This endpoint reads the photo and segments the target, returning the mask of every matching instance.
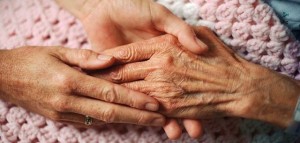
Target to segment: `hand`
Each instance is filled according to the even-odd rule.
[[[197,38],[192,28],[183,21],[174,15],[164,7],[150,0],[124,0],[120,1],[102,0],[57,0],[57,2],[70,11],[81,20],[87,32],[89,40],[90,40],[94,51],[100,52],[106,49],[154,37],[167,33],[173,34],[178,37],[180,42],[188,49],[197,54],[201,53],[207,49],[207,46]],[[178,124],[172,119],[165,128],[170,137],[174,139],[179,137],[181,131]],[[191,127],[200,127],[200,123],[198,121],[188,120],[182,121],[186,126],[189,125],[187,129],[190,134],[194,137],[200,136],[200,128],[196,129]]]
[[[77,66],[84,69],[98,69],[105,68],[113,64],[114,60],[112,57],[98,54],[88,50],[74,50],[65,48],[51,47],[47,48],[33,47],[26,47],[8,51],[0,51],[0,98],[11,102],[56,121],[66,122],[80,125],[84,124],[85,115],[89,116],[95,119],[95,125],[101,124],[104,122],[125,123],[145,125],[163,126],[165,122],[163,115],[139,109],[146,109],[154,111],[158,109],[158,102],[154,99],[146,95],[109,82],[104,80],[88,76],[70,66]]]
[[[106,49],[154,37],[167,33],[177,36],[182,44],[190,50],[196,53],[201,53],[207,49],[207,46],[196,37],[192,28],[182,20],[175,16],[167,9],[151,0],[95,0],[56,0],[59,4],[69,10],[81,20],[87,32],[89,40],[90,40],[94,51],[100,52]]]
[[[161,112],[169,117],[188,118],[194,119],[205,118],[213,118],[227,116],[241,117],[260,120],[274,124],[285,128],[292,120],[293,113],[300,91],[299,85],[295,80],[272,71],[258,65],[253,64],[243,59],[233,52],[216,37],[213,32],[201,26],[198,30],[198,37],[206,43],[210,47],[209,51],[201,56],[195,55],[181,48],[182,47],[178,42],[175,37],[168,35],[163,36],[146,41],[105,51],[104,53],[114,56],[120,63],[127,63],[124,65],[120,65],[103,72],[92,74],[96,76],[118,83],[122,83],[127,87],[143,92],[157,99],[161,104]]]

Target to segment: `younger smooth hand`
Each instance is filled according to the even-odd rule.
[[[105,123],[128,123],[133,124],[163,126],[165,122],[164,116],[150,111],[156,111],[158,108],[158,102],[154,99],[142,93],[137,92],[116,84],[114,84],[105,80],[89,76],[73,68],[73,66],[79,67],[83,69],[102,69],[108,67],[113,64],[114,58],[110,56],[101,55],[97,53],[87,50],[70,49],[58,47],[40,48],[42,47],[25,47],[7,51],[0,51],[0,98],[6,100],[23,107],[28,110],[35,112],[53,120],[58,121],[65,122],[77,125],[84,125],[85,116],[89,116],[95,119],[94,121],[95,125]]]

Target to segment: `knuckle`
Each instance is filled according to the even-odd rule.
[[[144,114],[139,114],[137,118],[137,124],[140,125],[144,125],[152,123],[151,122],[151,117],[148,116]]]
[[[139,100],[135,100],[131,98],[127,98],[129,99],[126,99],[126,104],[131,107],[139,108],[143,108],[144,105],[141,104],[137,101]],[[134,91],[129,90],[128,93],[128,95],[132,95],[133,93],[132,92]]]
[[[115,88],[112,86],[105,86],[107,87],[103,87],[102,92],[102,96],[104,101],[110,102],[114,102],[118,99],[115,98],[117,98]]]
[[[93,54],[93,52],[92,51],[83,49],[84,50],[80,50],[77,52],[79,52],[77,56],[78,56],[82,63],[83,62],[90,60],[89,59]]]
[[[54,109],[59,112],[65,112],[69,110],[69,103],[70,103],[68,99],[65,97],[58,97],[60,98],[56,98],[58,99],[54,101],[53,106],[54,104]]]
[[[164,56],[159,59],[161,60],[157,60],[155,65],[157,65],[156,68],[157,69],[168,69],[172,67],[174,62],[174,60],[173,56],[167,54],[165,55]]]
[[[103,121],[107,123],[111,123],[115,121],[116,117],[116,110],[115,109],[111,107],[112,108],[108,108],[103,111],[100,116],[102,116],[99,118]]]
[[[64,90],[71,90],[71,86],[73,83],[72,79],[73,79],[70,75],[66,74],[58,73],[60,74],[56,74],[54,78],[54,82],[56,83],[58,88]]]
[[[134,56],[133,51],[132,53],[130,49],[125,49],[125,48],[120,50],[116,53],[116,57],[121,60],[126,61],[130,61]]]
[[[166,99],[168,100],[164,100],[163,103],[163,109],[166,114],[168,114],[168,115],[173,113],[177,108],[177,102],[174,100]]]
[[[111,80],[116,83],[118,83],[124,80],[123,75],[122,77],[123,73],[122,75],[123,72],[119,69],[117,71],[111,72],[109,76],[110,76]]]
[[[162,104],[163,110],[167,112],[168,113],[172,113],[177,110],[182,106],[183,106],[182,101],[183,100],[185,100],[185,96],[183,96],[184,92],[182,89],[175,87],[170,86],[168,85],[169,86],[164,86],[158,89],[156,89],[156,92],[150,94],[156,94],[151,96],[157,97],[155,98]]]

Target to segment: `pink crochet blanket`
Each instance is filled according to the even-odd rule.
[[[251,61],[290,76],[300,79],[299,70],[299,50],[300,46],[299,42],[294,40],[287,29],[280,22],[270,7],[257,0],[191,0],[192,2],[185,0],[158,0],[156,1],[164,5],[189,23],[195,25],[204,25],[209,27],[217,33],[224,42],[230,46],[243,57]],[[79,21],[68,13],[57,6],[53,0],[0,0],[0,48],[5,49],[10,49],[26,45],[45,46],[56,46],[58,45],[73,48],[88,48],[90,47],[84,30]],[[11,142],[35,142],[50,143],[61,142],[65,143],[106,142],[126,142],[130,143],[134,142],[151,143],[170,142],[161,128],[155,128],[130,125],[108,125],[100,127],[96,129],[88,129],[82,130],[74,128],[73,126],[54,122],[34,113],[31,113],[22,108],[0,100],[0,142],[6,143]],[[216,142],[241,143],[255,142],[260,143],[281,143],[283,142],[288,143],[295,140],[294,136],[287,135],[281,130],[266,124],[260,122],[235,118],[224,118],[220,119],[208,120],[203,121],[205,131],[205,135],[200,139],[191,140],[185,132],[182,138],[177,142],[195,142],[212,143]]]

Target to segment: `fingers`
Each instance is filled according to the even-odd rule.
[[[105,55],[101,55],[97,53],[90,50],[77,49],[59,48],[54,48],[53,51],[53,55],[55,56],[67,64],[77,66],[84,69],[93,70],[106,68],[110,66],[114,63],[114,58],[110,56]]]
[[[116,66],[99,73],[100,72],[90,72],[89,75],[103,79],[116,83],[133,82],[131,81],[143,80],[150,72],[154,70],[156,65],[153,65],[153,63],[148,61],[144,61],[146,62],[141,62],[131,63],[123,65]]]
[[[122,85],[130,89],[131,89],[142,92],[142,93],[149,94],[151,91],[152,93],[154,89],[159,89],[159,88],[161,84],[153,83],[155,82],[150,82],[142,80],[140,81],[136,81],[127,83],[123,83]]]
[[[181,92],[181,90],[176,87],[173,83],[169,83],[162,81],[157,82],[141,80],[140,81],[136,81],[127,83],[123,83],[122,85],[130,89],[132,89],[138,91],[139,91],[153,97],[161,99],[161,98],[172,99],[169,97],[171,97],[175,98],[173,92]],[[196,101],[192,101],[188,103],[191,104],[195,103],[193,104],[199,103]],[[192,95],[191,97],[187,97],[187,99],[193,99]],[[187,102],[185,105],[188,104]]]
[[[194,31],[193,31],[192,27],[179,18],[177,17],[164,7],[162,6],[155,6],[159,4],[153,4],[152,8],[154,9],[152,15],[154,24],[158,29],[159,30],[173,35],[177,37],[180,43],[189,50],[197,54],[204,52],[208,49],[207,45],[197,38]]]
[[[87,96],[97,99],[112,103],[116,103],[121,104],[140,109],[146,109],[152,111],[157,111],[159,107],[159,105],[157,101],[153,98],[142,93],[123,87],[123,86],[111,83],[104,80],[89,76],[84,75],[80,77],[79,78],[79,82],[73,88],[75,93],[80,95]]]
[[[170,119],[165,123],[167,124],[163,127],[169,139],[174,140],[179,139],[182,133],[182,129],[181,129],[179,124],[178,123],[175,119]]]
[[[163,112],[163,113],[173,117],[184,118],[193,118],[191,119],[200,118],[212,118],[219,117],[227,115],[233,115],[227,112],[231,113],[234,106],[225,106],[227,105],[231,105],[232,101],[236,101],[238,97],[234,96],[225,96],[220,93],[198,93],[200,92],[194,93],[185,93],[183,101],[182,98],[175,98],[171,91],[176,91],[177,89],[174,85],[163,82],[156,82],[146,81],[140,80],[142,81],[136,81],[128,83],[123,83],[124,86],[131,89],[136,90],[149,95],[161,101],[165,102],[173,103],[171,108],[168,104],[163,104],[160,106],[170,109],[176,113],[171,115],[167,112]],[[174,98],[168,98],[172,96]],[[166,100],[161,100],[161,98],[164,99]],[[184,100],[184,104],[182,104],[183,102]]]
[[[198,137],[202,136],[203,132],[202,126],[200,121],[198,120],[187,119],[183,119],[183,124],[190,137],[195,138],[200,138]]]
[[[148,41],[140,42],[118,47],[111,49],[105,50],[102,54],[108,55],[112,56],[118,60],[118,62],[123,63],[135,62],[140,61],[147,60],[151,58],[159,49],[161,47],[150,45],[152,46],[146,46],[149,45],[151,42],[151,40],[146,40]]]
[[[169,119],[164,127],[164,129],[166,133],[169,138],[169,139],[174,140],[179,139],[182,133],[181,127],[180,126],[178,122],[174,119]],[[197,138],[201,136],[202,134],[202,126],[200,122],[200,121],[188,119],[184,119],[183,122],[183,124],[188,133],[190,137],[195,138]]]
[[[59,105],[61,106],[57,107],[60,112],[70,112],[79,114],[89,116],[97,120],[106,122],[107,123],[122,123],[135,124],[149,126],[162,126],[165,124],[165,120],[163,116],[159,114],[152,112],[144,111],[116,104],[109,103],[93,99],[81,97],[79,96],[68,96],[68,103],[64,105]],[[78,116],[75,120],[82,120],[82,116]]]
[[[82,115],[74,113],[60,113],[59,116],[60,116],[59,121],[62,122],[69,122],[69,123],[81,125],[88,126],[86,125],[85,124],[85,120],[86,116],[84,115]],[[99,125],[97,126],[105,124],[104,122],[96,119],[93,119],[92,124],[93,125]]]

